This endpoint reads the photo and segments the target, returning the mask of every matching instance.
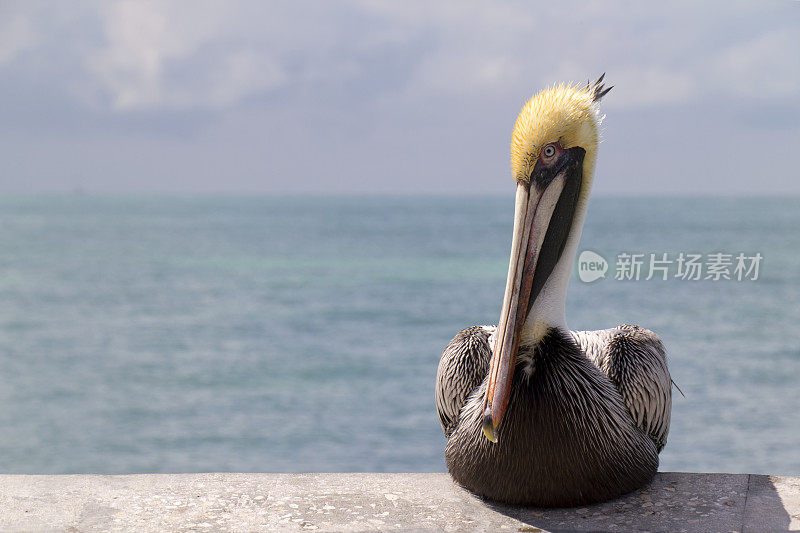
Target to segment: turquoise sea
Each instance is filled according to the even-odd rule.
[[[0,471],[7,473],[110,473],[230,471],[444,471],[443,438],[433,403],[435,373],[442,347],[464,326],[497,322],[507,269],[514,197],[145,197],[57,195],[0,197]],[[627,321],[658,331],[667,346],[672,376],[686,395],[675,394],[669,443],[662,455],[662,470],[800,474],[800,198],[593,198],[581,246],[609,260],[607,278],[584,284],[574,275],[567,302],[568,323],[575,329],[605,328]],[[758,279],[689,281],[678,278],[626,281],[613,279],[619,253],[667,254],[674,258],[678,253],[763,255]]]

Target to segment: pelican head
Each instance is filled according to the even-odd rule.
[[[507,282],[490,367],[488,386],[483,406],[483,433],[491,442],[498,442],[497,428],[501,421],[508,403],[512,378],[520,345],[535,345],[551,327],[567,329],[564,308],[566,289],[581,233],[594,171],[599,135],[600,117],[597,103],[612,88],[604,89],[601,76],[595,83],[584,86],[560,85],[545,90],[533,96],[523,107],[515,123],[511,145],[511,168],[517,185],[514,230]]]

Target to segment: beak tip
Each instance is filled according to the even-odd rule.
[[[482,428],[484,436],[492,443],[498,443],[498,437],[495,426],[494,426],[490,409],[487,408],[485,412],[483,417]]]

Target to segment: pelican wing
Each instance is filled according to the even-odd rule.
[[[669,429],[671,409],[671,379],[667,366],[665,349],[659,337],[652,331],[633,325],[622,325],[617,328],[595,331],[572,331],[574,338],[586,355],[612,382],[620,393],[635,424],[651,437],[659,452],[665,446]]]
[[[436,405],[442,427],[447,438],[454,431],[459,421],[459,415],[468,398],[484,380],[488,373],[492,350],[491,337],[497,328],[493,326],[473,326],[460,331],[444,349],[438,367],[436,385]]]

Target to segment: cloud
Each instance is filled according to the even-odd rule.
[[[0,68],[5,63],[11,62],[22,52],[35,44],[37,40],[37,35],[28,17],[25,13],[19,12],[13,12],[10,7],[0,7]]]
[[[620,102],[624,105],[612,105],[611,107],[626,107],[630,108],[663,105],[671,105],[685,103],[695,94],[697,88],[695,79],[686,72],[676,71],[653,66],[644,68],[627,68],[623,70],[614,72],[613,80],[615,94],[613,99],[614,103]]]
[[[206,0],[88,0],[75,4],[30,1],[0,4],[0,185],[23,175],[33,183],[57,183],[65,172],[81,177],[89,187],[164,189],[217,189],[347,191],[501,191],[507,182],[507,144],[513,118],[525,99],[545,85],[569,80],[579,82],[603,74],[615,88],[604,101],[608,136],[625,142],[604,146],[604,164],[615,164],[619,191],[683,185],[672,177],[689,166],[675,166],[670,149],[678,145],[700,169],[710,153],[731,162],[730,175],[761,172],[733,160],[743,147],[781,127],[774,149],[779,155],[798,142],[800,67],[794,56],[800,44],[797,3],[780,2],[576,2],[456,2],[344,0],[340,2],[233,0],[224,3]],[[648,184],[636,182],[628,157],[664,161]],[[789,175],[793,165],[776,155],[770,161],[776,175]],[[310,160],[323,171],[309,172],[302,167]],[[624,146],[625,152],[614,155],[614,146]]]
[[[800,45],[800,26],[794,25],[763,33],[745,42],[734,44],[716,54],[711,71],[713,78],[724,85],[724,89],[741,97],[762,100],[774,98],[796,97],[800,92],[800,62],[796,55]]]
[[[414,101],[440,97],[473,98],[487,95],[502,98],[561,80],[578,81],[608,71],[611,82],[617,85],[616,97],[608,100],[611,106],[632,108],[680,103],[704,97],[760,98],[796,94],[800,78],[797,63],[788,58],[800,43],[800,30],[773,4],[725,3],[725,8],[676,2],[669,10],[650,5],[577,3],[552,4],[460,2],[368,2],[361,0],[340,3],[231,1],[224,4],[205,0],[168,2],[120,0],[80,4],[80,9],[40,9],[16,3],[0,26],[0,68],[24,50],[35,50],[41,36],[47,36],[51,53],[41,55],[41,61],[57,61],[64,54],[82,70],[73,76],[72,94],[120,112],[154,109],[221,109],[283,90],[293,94],[336,93],[347,87],[360,99],[359,86]],[[100,36],[75,43],[67,40],[78,33]],[[376,83],[378,76],[392,79],[392,85]]]
[[[86,59],[86,65],[100,89],[108,95],[114,109],[122,111],[154,107],[162,108],[222,107],[231,105],[249,96],[274,89],[288,80],[280,64],[265,51],[257,49],[245,38],[236,35],[235,21],[226,6],[217,2],[169,3],[131,1],[127,0],[102,6],[100,20],[106,41],[101,48],[90,51]]]

